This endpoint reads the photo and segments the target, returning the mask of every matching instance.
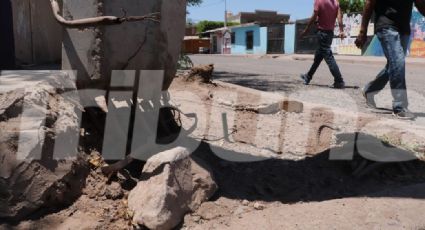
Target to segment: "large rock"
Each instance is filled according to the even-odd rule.
[[[204,164],[199,165],[200,159],[191,159],[188,151],[184,148],[178,148],[174,149],[157,154],[148,160],[143,170],[142,181],[130,192],[128,202],[130,211],[134,213],[133,221],[138,224],[143,225],[151,229],[171,229],[179,224],[186,213],[200,206],[201,203],[209,199],[217,190],[217,186],[213,180],[211,172],[204,168]]]
[[[36,211],[42,207],[50,207],[57,208],[61,205],[69,204],[78,197],[84,184],[84,178],[88,172],[85,161],[78,157],[77,145],[79,131],[79,121],[77,113],[78,109],[76,105],[57,93],[65,90],[58,85],[53,85],[49,83],[40,83],[29,88],[0,93],[0,219],[20,220]],[[54,148],[55,143],[67,145],[62,147],[76,146],[73,148],[56,148],[56,156]]]
[[[197,210],[203,202],[207,201],[214,195],[218,188],[217,184],[215,182],[213,177],[212,170],[204,161],[191,155],[192,168],[191,166],[192,174],[192,180],[193,190],[192,199],[190,205],[190,209],[193,211]]]

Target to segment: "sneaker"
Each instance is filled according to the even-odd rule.
[[[377,108],[376,103],[374,99],[374,95],[370,94],[371,93],[367,94],[365,88],[362,89],[362,94],[366,101],[366,103],[369,107],[373,108]]]
[[[411,112],[407,109],[405,109],[398,111],[394,111],[393,114],[396,118],[404,120],[411,120],[415,119],[416,116]]]
[[[307,74],[303,74],[300,76],[303,81],[304,86],[305,85],[309,85],[309,84],[311,80],[311,79]]]
[[[332,86],[333,88],[338,89],[344,89],[345,87],[345,82],[343,81],[341,82],[335,82]]]

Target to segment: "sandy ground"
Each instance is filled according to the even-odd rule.
[[[425,164],[420,159],[404,163],[391,163],[383,164],[362,176],[357,177],[352,175],[365,161],[369,166],[374,163],[354,154],[354,160],[329,160],[331,156],[345,154],[347,148],[354,152],[352,142],[359,130],[369,135],[367,139],[381,145],[378,152],[386,153],[389,142],[398,146],[389,148],[422,156],[425,139],[422,131],[409,122],[390,121],[375,114],[354,114],[347,111],[314,104],[301,104],[295,101],[289,101],[280,94],[265,93],[222,82],[214,84],[188,83],[179,78],[173,83],[171,94],[174,102],[184,113],[196,113],[198,117],[197,128],[191,135],[199,144],[194,154],[208,162],[213,170],[215,178],[220,189],[212,200],[203,204],[196,212],[188,214],[178,229],[425,229],[423,214],[425,210]],[[93,170],[87,179],[83,195],[70,206],[41,213],[30,220],[12,225],[0,224],[0,229],[131,229],[130,215],[126,210],[126,196],[134,181],[123,175],[108,180],[99,171]],[[124,185],[120,198],[107,196],[113,181]],[[182,117],[183,128],[191,127],[194,119]],[[391,129],[375,128],[383,126],[377,122],[385,122],[395,127]],[[413,128],[399,130],[397,125]],[[378,137],[388,142],[384,146]],[[368,127],[372,122],[379,125]],[[407,152],[414,149],[416,153]]]
[[[423,130],[412,122],[390,119],[375,114],[355,113],[342,109],[323,105],[304,103],[302,112],[292,112],[298,106],[293,106],[286,110],[269,110],[265,113],[237,109],[266,101],[270,104],[288,100],[278,94],[266,93],[220,82],[216,86],[199,84],[189,84],[176,80],[173,90],[189,90],[208,99],[203,102],[215,105],[208,115],[215,118],[210,119],[205,138],[211,147],[201,146],[196,153],[207,159],[213,166],[220,189],[215,200],[204,204],[197,212],[187,215],[182,226],[183,229],[381,229],[424,229],[423,217],[425,192],[425,168],[422,161],[412,161],[413,167],[407,170],[402,163],[390,163],[359,178],[352,175],[356,168],[358,159],[347,161],[330,161],[330,154],[343,154],[342,150],[351,144],[341,144],[341,140],[347,137],[351,138],[359,132],[366,134],[366,139],[373,140],[382,145],[382,139],[395,144],[401,149],[418,148],[424,144]],[[235,120],[228,132],[234,131],[227,141],[221,133],[222,121],[218,118],[221,113],[231,114],[229,120]],[[249,154],[268,158],[267,160],[238,158],[236,154]],[[318,134],[320,127],[327,124],[336,130],[325,128]],[[388,149],[383,148],[376,151],[388,153]],[[369,148],[368,144],[358,144],[359,147]],[[398,126],[412,127],[407,129],[397,129]],[[239,159],[239,162],[229,162],[233,159]]]

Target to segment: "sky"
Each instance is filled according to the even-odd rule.
[[[311,16],[313,8],[313,0],[227,0],[228,11],[234,12],[234,14],[242,11],[247,12],[252,12],[256,9],[267,10],[272,10],[291,15],[291,20],[302,19]],[[215,20],[224,21],[224,9],[225,7],[224,0],[204,0],[203,4],[199,6],[195,7],[190,7],[188,10],[189,14],[188,17],[196,22],[202,20]]]

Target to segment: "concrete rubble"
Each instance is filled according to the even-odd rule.
[[[79,105],[72,103],[58,92],[64,92],[64,84],[49,83],[45,82],[36,84],[30,87],[0,93],[0,204],[0,218],[13,220],[17,220],[27,217],[41,208],[58,208],[63,205],[71,204],[79,196],[84,185],[83,181],[88,172],[88,168],[84,160],[79,156],[76,143],[71,141],[78,141],[79,127],[79,120],[78,115]],[[62,144],[63,140],[67,141],[66,148],[54,148],[55,142]],[[74,145],[76,148],[67,148]]]
[[[134,213],[133,222],[147,227],[150,229],[171,229],[179,224],[186,213],[199,207],[201,203],[208,200],[217,191],[217,186],[213,179],[212,173],[199,159],[191,158],[189,152],[184,148],[179,147],[158,154],[149,159],[143,169],[142,179],[134,189],[130,192],[128,202],[130,210]]]
[[[100,153],[92,157],[90,174],[87,179],[85,173],[89,170],[83,160],[74,159],[55,161],[52,157],[44,154],[42,160],[30,162],[17,162],[16,157],[20,137],[18,129],[27,132],[24,146],[34,155],[40,147],[40,143],[50,143],[62,139],[62,135],[79,131],[77,121],[80,106],[67,100],[59,93],[65,90],[53,82],[29,85],[28,90],[20,89],[0,92],[0,204],[0,218],[15,219],[24,228],[69,229],[86,227],[92,229],[125,229],[132,224],[143,225],[151,229],[171,229],[181,223],[182,229],[208,229],[211,225],[218,229],[222,226],[241,226],[242,230],[256,225],[258,219],[262,225],[268,220],[262,216],[272,216],[277,224],[283,218],[275,211],[281,208],[292,214],[293,205],[288,203],[307,200],[304,207],[300,208],[299,215],[310,216],[305,214],[315,202],[310,201],[336,199],[344,199],[353,195],[366,196],[374,192],[423,181],[424,168],[421,163],[417,163],[415,173],[403,174],[401,182],[397,176],[398,172],[389,167],[384,171],[369,178],[368,183],[359,182],[351,174],[349,165],[344,162],[330,161],[323,151],[332,147],[331,139],[337,132],[352,133],[355,129],[348,125],[359,119],[365,123],[375,117],[357,117],[339,110],[337,115],[344,118],[340,132],[326,127],[320,135],[320,139],[316,143],[317,131],[322,124],[328,124],[334,118],[321,109],[312,114],[312,118],[306,115],[312,105],[299,103],[285,107],[286,98],[278,97],[272,94],[262,95],[258,92],[229,84],[217,82],[219,93],[210,85],[181,83],[176,81],[175,89],[196,91],[207,103],[213,98],[218,100],[211,113],[204,116],[217,117],[224,112],[235,112],[237,123],[228,126],[238,131],[232,133],[233,143],[228,144],[220,139],[222,128],[220,119],[210,119],[209,145],[201,146],[194,154],[205,159],[206,163],[192,155],[185,148],[178,148],[157,154],[147,161],[143,169],[136,167],[135,171],[143,171],[141,178],[121,171],[114,178],[103,175],[99,167],[104,163]],[[279,137],[277,122],[286,121],[286,125],[288,144],[284,149],[271,149],[269,155],[263,155],[261,148],[273,146],[273,137]],[[259,157],[269,160],[258,162],[231,162],[218,158],[229,154]],[[281,103],[284,111],[265,113],[253,109],[243,110],[239,106],[267,108],[267,102],[274,105]],[[52,213],[29,221],[26,217],[34,217],[35,211],[50,211],[51,207],[58,208]],[[232,103],[223,103],[228,95],[236,90],[240,92],[242,100],[226,100]],[[303,143],[295,142],[304,135],[312,146],[304,147]],[[21,113],[24,107],[33,112],[23,120]],[[312,125],[311,136],[302,132],[308,123]],[[184,102],[192,108],[200,109],[200,104]],[[253,131],[261,133],[258,143],[254,138]],[[220,191],[213,201],[207,202],[214,195],[219,185]],[[202,134],[192,133],[194,138],[206,137]],[[246,121],[258,121],[260,125],[247,123]],[[401,201],[410,205],[411,198]],[[294,224],[295,218],[284,218]],[[45,123],[38,118],[45,114]],[[284,202],[269,202],[265,198]],[[388,183],[394,183],[394,187],[388,187]],[[318,215],[317,220],[326,219]],[[63,153],[69,156],[75,152]],[[416,225],[420,217],[413,221]],[[60,206],[69,204],[65,209]],[[332,204],[329,210],[336,206]],[[421,190],[411,189],[416,192]]]

